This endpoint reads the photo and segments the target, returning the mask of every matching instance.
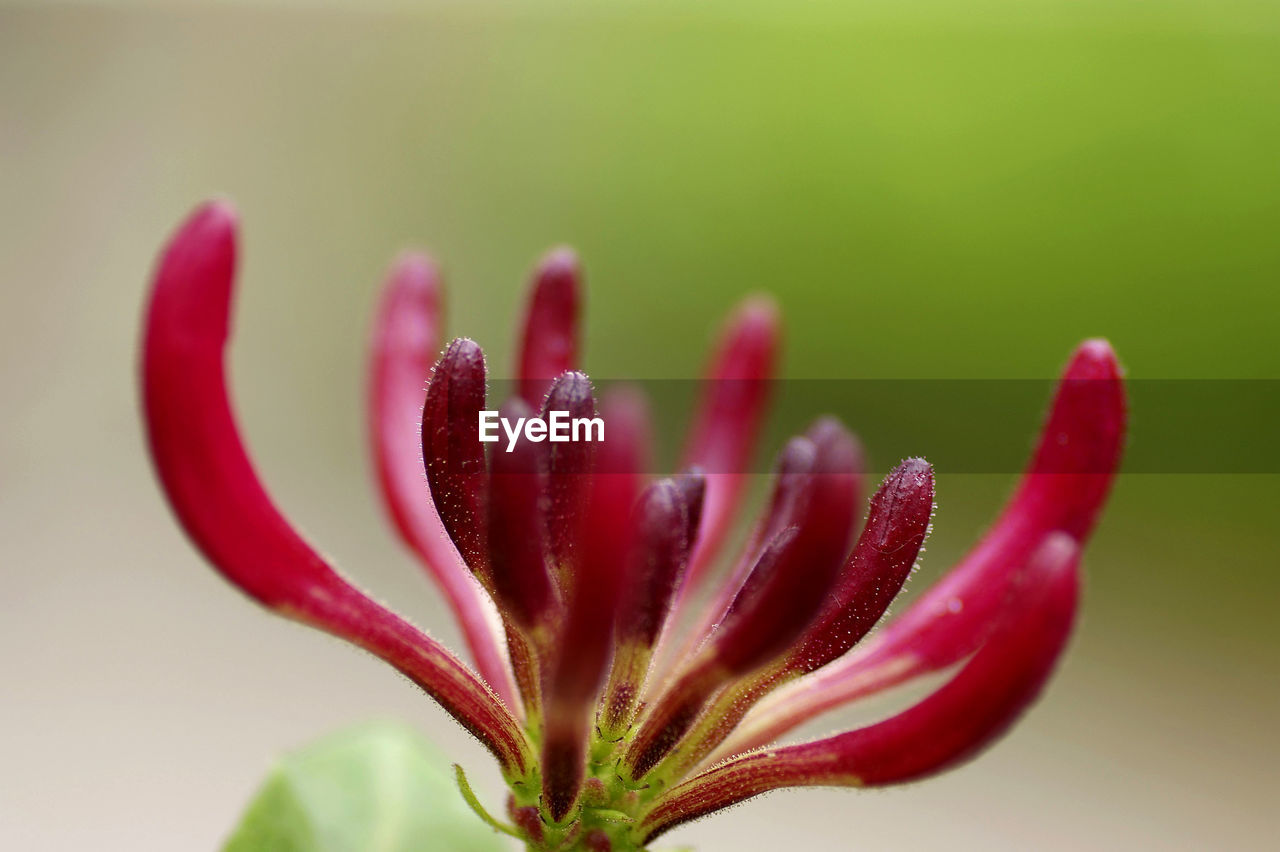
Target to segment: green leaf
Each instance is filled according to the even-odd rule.
[[[284,757],[272,772],[249,807],[223,852],[421,852],[425,850],[456,850],[460,852],[495,852],[509,848],[468,809],[457,789],[450,764],[422,737],[404,725],[370,724],[335,733]]]

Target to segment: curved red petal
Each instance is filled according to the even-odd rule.
[[[1083,545],[1092,530],[1120,463],[1126,426],[1126,402],[1119,364],[1110,346],[1103,340],[1088,340],[1076,350],[1063,375],[1036,450],[1019,487],[990,531],[957,566],[885,629],[865,664],[909,652],[928,670],[940,669],[964,657],[980,642],[1003,599],[1009,579],[1052,532],[1063,531]]]
[[[1035,700],[1052,673],[1072,630],[1077,603],[1079,547],[1069,535],[1055,533],[1035,554],[1022,574],[1000,625],[973,658],[948,683],[916,705],[880,723],[813,742],[756,752],[733,759],[677,787],[643,821],[646,842],[675,826],[774,789],[796,786],[879,786],[910,781],[947,770],[971,758],[1000,737]]]
[[[544,477],[545,445],[522,437],[511,446],[495,450],[492,457],[489,487],[488,550],[495,593],[502,610],[529,632],[540,626],[549,626],[553,618],[556,600],[545,559]],[[513,397],[500,410],[500,417],[514,423],[534,416],[534,410],[521,398]]]
[[[428,386],[421,421],[422,457],[432,498],[445,529],[465,562],[483,581],[487,582],[487,548],[486,514],[487,468],[484,443],[480,439],[479,417],[486,404],[486,369],[483,351],[474,340],[458,338],[450,343],[434,368]]]
[[[580,556],[569,597],[564,627],[550,669],[543,760],[543,804],[552,820],[559,821],[569,813],[578,798],[585,769],[585,752],[594,703],[608,666],[612,649],[611,637],[626,577],[619,567],[627,564],[631,554],[632,511],[640,490],[640,479],[648,436],[647,413],[640,398],[616,389],[602,400],[601,411],[605,424],[604,441],[599,445],[581,532]]]
[[[236,216],[227,204],[214,201],[196,210],[172,239],[159,262],[146,315],[142,355],[143,405],[152,459],[171,506],[188,535],[219,572],[248,595],[281,614],[332,633],[374,653],[417,683],[488,747],[510,772],[523,772],[527,762],[525,738],[516,721],[482,682],[441,645],[370,600],[335,572],[292,528],[263,489],[241,442],[227,395],[224,367],[236,257]]]
[[[524,322],[517,374],[520,381],[520,394],[535,411],[541,407],[552,381],[566,371],[576,369],[579,357],[579,321],[582,297],[581,268],[576,254],[568,248],[557,248],[548,253],[535,272]]]
[[[810,628],[833,589],[848,550],[854,521],[853,510],[857,485],[855,444],[833,435],[817,446],[813,467],[793,524],[780,531],[767,546],[725,616],[696,657],[686,662],[675,684],[654,703],[629,746],[624,762],[633,779],[641,779],[677,746],[713,693],[734,677],[745,675],[786,654],[792,642]]]
[[[549,444],[547,459],[547,485],[546,534],[554,577],[562,592],[567,593],[570,587],[585,502],[588,493],[594,445],[586,440]],[[580,371],[566,371],[552,382],[542,409],[542,416],[548,419],[553,411],[564,411],[572,419],[595,418],[597,413],[593,387],[589,378]]]
[[[505,658],[501,626],[493,606],[445,533],[423,473],[419,427],[428,379],[440,345],[441,288],[438,268],[428,256],[407,251],[395,261],[388,273],[372,331],[370,366],[369,429],[380,492],[397,533],[428,569],[457,618],[480,675],[512,707],[515,692]]]
[[[735,684],[718,694],[699,722],[697,731],[688,738],[662,771],[685,770],[702,762],[714,749],[727,756],[772,742],[781,732],[757,725],[738,726],[755,704],[773,692],[840,657],[856,644],[879,620],[908,577],[927,534],[933,509],[933,476],[931,467],[923,459],[908,459],[890,474],[873,496],[868,520],[817,619],[793,644],[780,662]]]
[[[615,650],[607,688],[601,703],[597,727],[602,733],[620,739],[629,725],[648,675],[653,649],[666,623],[672,601],[682,581],[701,508],[704,486],[701,474],[692,473],[652,483],[642,494],[634,514],[636,537],[615,632]]]
[[[965,558],[865,645],[824,669],[774,695],[747,719],[743,726],[780,734],[819,714],[927,672],[942,669],[971,653],[987,634],[1002,605],[1009,580],[1054,531],[1063,531],[1084,545],[1108,496],[1121,458],[1126,429],[1127,407],[1121,369],[1111,346],[1102,340],[1087,340],[1076,349],[1062,376],[1037,448],[1016,491],[994,525]]]
[[[833,589],[850,546],[855,519],[854,510],[858,497],[860,461],[856,444],[849,433],[842,431],[814,437],[814,464],[803,488],[789,509],[791,528],[797,531],[793,545],[784,546],[775,565],[763,557],[741,587],[712,640],[721,664],[737,675],[756,667],[788,647],[814,620]],[[771,543],[766,553],[773,551],[776,545]]]
[[[776,458],[773,469],[773,487],[765,508],[753,527],[746,543],[727,576],[719,583],[711,601],[701,608],[701,614],[682,640],[681,647],[674,654],[674,662],[692,656],[722,619],[760,558],[765,548],[782,530],[796,522],[796,509],[809,482],[817,450],[809,437],[797,436],[787,442]]]
[[[686,613],[716,557],[741,501],[748,465],[766,414],[780,346],[780,319],[776,305],[765,297],[749,297],[731,314],[714,349],[703,380],[702,393],[685,445],[683,467],[700,469],[705,478],[705,494],[698,533],[684,581],[673,604],[669,625],[675,627],[689,620]],[[704,617],[682,643],[677,640],[679,630],[668,629],[659,640],[656,671],[669,673],[711,624]],[[718,617],[759,553],[753,553],[741,570],[735,586],[718,600]]]
[[[700,510],[702,478],[694,473],[681,479],[669,478],[653,483],[641,496],[634,516],[638,538],[628,579],[630,590],[620,616],[617,634],[620,641],[634,641],[652,649],[664,624],[673,598],[682,581],[691,538],[691,521]]]
[[[798,640],[788,659],[788,669],[799,672],[811,672],[842,656],[863,638],[881,618],[910,575],[928,533],[933,512],[934,480],[932,468],[924,459],[914,458],[902,462],[886,479],[872,499],[867,522],[850,557],[840,575],[827,606],[811,628]]]
[[[707,476],[707,489],[701,526],[685,588],[696,588],[716,554],[739,503],[746,470],[766,413],[780,345],[780,319],[775,303],[761,296],[747,299],[731,316],[713,355],[704,380],[704,393],[687,438],[683,467],[700,467]]]

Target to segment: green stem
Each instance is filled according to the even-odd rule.
[[[469,784],[464,771],[459,764],[454,764],[455,774],[458,787],[466,803],[481,820],[497,831],[523,841],[527,839],[518,831],[514,827],[498,821],[482,805]]]

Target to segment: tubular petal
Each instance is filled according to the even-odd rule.
[[[691,663],[687,663],[677,680],[646,715],[628,750],[625,762],[634,780],[641,779],[678,745],[712,695],[733,677],[744,675],[767,664],[786,652],[793,641],[811,625],[831,592],[847,552],[852,529],[856,479],[851,442],[830,441],[819,447],[807,486],[809,493],[796,519],[798,523],[780,531],[764,551],[720,625]]]
[[[630,723],[648,675],[653,649],[667,620],[671,603],[681,582],[698,522],[704,490],[702,475],[694,473],[658,481],[644,491],[635,512],[636,540],[615,632],[615,653],[597,724],[601,736],[614,741],[622,737]]]
[[[270,609],[353,642],[378,656],[416,682],[491,750],[509,773],[523,773],[527,766],[527,744],[518,724],[488,688],[442,646],[364,596],[327,565],[280,514],[259,481],[239,437],[227,394],[223,359],[229,327],[236,252],[235,215],[227,204],[212,202],[196,210],[170,242],[159,263],[148,308],[143,346],[143,401],[152,460],[174,512],[196,546],[228,580]]]
[[[794,509],[795,538],[779,552],[777,561],[762,558],[739,591],[712,640],[721,664],[736,674],[757,667],[783,650],[808,627],[829,595],[851,543],[858,486],[856,447],[852,441],[833,439],[816,445],[815,463]],[[774,549],[783,532],[769,549]]]
[[[588,488],[595,444],[585,441],[571,441],[550,444],[547,453],[547,539],[554,577],[562,593],[567,593],[571,584],[575,554]],[[571,419],[596,417],[596,405],[591,381],[583,372],[568,371],[554,379],[541,412],[546,419],[552,411],[566,411]]]
[[[635,515],[638,539],[630,572],[631,590],[621,612],[618,628],[619,641],[635,641],[648,648],[652,648],[663,625],[687,564],[688,552],[694,532],[689,521],[699,513],[703,491],[699,486],[704,480],[697,475],[687,477],[684,487],[674,479],[660,480],[649,487],[642,496]]]
[[[712,606],[708,607],[701,633],[695,633],[694,638],[710,632],[712,625],[718,623],[741,590],[749,572],[750,560],[758,559],[761,549],[786,526],[801,523],[810,509],[810,504],[814,499],[814,474],[818,465],[826,464],[833,455],[844,459],[852,476],[852,504],[856,506],[861,499],[862,477],[865,461],[861,446],[855,437],[834,418],[824,417],[815,422],[804,436],[794,438],[784,447],[775,465],[775,484],[767,509],[756,525],[739,566],[725,583]]]
[[[948,683],[913,707],[878,724],[814,742],[756,752],[733,759],[677,787],[645,817],[641,830],[646,842],[673,827],[773,789],[794,786],[880,786],[909,781],[944,771],[968,760],[1001,736],[1036,698],[1051,674],[1071,632],[1078,598],[1078,545],[1069,535],[1055,534],[1037,551],[1020,577],[1000,625],[977,653]]]
[[[580,266],[575,253],[564,247],[550,252],[540,263],[535,273],[525,319],[517,374],[520,379],[520,394],[535,411],[539,409],[553,380],[566,371],[574,369],[578,362],[579,317],[581,310],[582,291]]]
[[[688,771],[733,735],[718,754],[727,755],[765,744],[776,738],[773,731],[739,730],[738,725],[755,704],[772,691],[839,658],[864,637],[885,612],[911,572],[928,531],[933,507],[933,476],[931,467],[922,459],[908,459],[889,475],[872,498],[868,521],[819,616],[790,649],[782,661],[722,691],[708,709],[696,730],[661,770]]]
[[[1120,365],[1108,343],[1094,339],[1080,344],[1064,371],[1037,448],[1017,490],[991,529],[964,559],[867,644],[823,670],[775,694],[745,719],[742,733],[732,741],[735,747],[777,736],[827,710],[955,663],[971,652],[984,638],[1004,599],[1009,579],[1054,531],[1064,531],[1083,545],[1091,532],[1119,466],[1126,427],[1126,401]]]
[[[435,367],[429,383],[422,415],[422,451],[430,492],[444,527],[468,566],[487,584],[486,478],[485,444],[480,441],[479,415],[486,405],[486,371],[483,353],[478,344],[466,338],[457,338],[449,345]]]
[[[685,550],[689,552],[696,542],[697,533],[700,526],[706,491],[706,479],[701,469],[694,466],[676,477],[675,481],[681,495],[681,499],[686,509],[685,528],[686,533]]]
[[[924,459],[914,458],[902,462],[886,479],[873,498],[866,525],[849,560],[842,571],[828,604],[815,623],[795,644],[788,658],[788,669],[799,672],[813,671],[842,656],[866,635],[884,614],[910,574],[928,532],[933,510],[934,480],[932,468]]]
[[[424,563],[454,611],[481,677],[511,706],[514,692],[502,649],[501,627],[492,605],[446,535],[423,475],[419,426],[425,395],[425,384],[439,348],[440,284],[437,267],[426,255],[405,252],[389,270],[372,332],[369,416],[374,459],[381,493],[397,534]]]
[[[701,528],[689,570],[686,591],[697,586],[713,559],[739,503],[746,468],[765,417],[780,341],[780,322],[776,305],[765,297],[747,299],[730,318],[713,355],[705,380],[705,389],[686,444],[684,467],[699,466],[707,475],[707,491]]]
[[[625,578],[619,567],[629,563],[632,531],[631,514],[637,498],[647,436],[647,415],[637,398],[616,392],[605,397],[601,410],[605,423],[605,439],[598,447],[595,474],[590,477],[590,493],[582,526],[581,550],[556,659],[552,662],[547,701],[547,721],[543,752],[543,805],[552,820],[558,822],[570,812],[577,801],[585,769],[585,748],[591,724],[593,706],[610,659],[612,633]]]
[[[788,441],[774,463],[773,488],[765,510],[753,527],[746,545],[729,574],[716,590],[715,595],[687,635],[677,658],[686,658],[694,653],[724,616],[767,546],[783,529],[798,522],[796,508],[807,486],[816,455],[816,448],[810,438],[798,436]]]
[[[517,623],[528,630],[550,624],[555,599],[544,558],[545,519],[542,513],[544,445],[520,438],[509,451],[494,451],[489,486],[489,554],[495,592],[502,607]],[[532,417],[535,413],[523,399],[517,397],[507,401],[499,415],[512,422]]]
[[[1037,448],[1021,484],[992,529],[969,555],[888,627],[875,650],[876,658],[906,652],[922,659],[931,670],[950,665],[972,651],[995,616],[1010,578],[1053,531],[1063,531],[1082,544],[1091,532],[1119,466],[1125,431],[1126,403],[1119,365],[1108,343],[1090,339],[1077,348],[1064,373]]]

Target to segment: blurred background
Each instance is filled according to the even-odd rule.
[[[590,281],[586,367],[603,377],[695,377],[721,314],[745,292],[773,291],[788,317],[788,378],[1052,378],[1080,338],[1109,336],[1134,378],[1280,378],[1280,6],[1269,0],[855,0],[851,2],[351,3],[0,4],[0,848],[30,850],[216,849],[277,753],[356,720],[379,717],[410,720],[467,767],[488,802],[499,802],[500,781],[485,753],[403,679],[339,643],[261,613],[204,566],[169,519],[143,453],[133,373],[143,288],[159,245],[195,202],[218,193],[233,198],[243,217],[243,263],[232,364],[241,418],[264,476],[286,510],[353,578],[458,648],[457,633],[422,575],[389,534],[370,485],[363,422],[364,339],[382,269],[404,245],[428,246],[447,269],[449,330],[478,337],[495,365],[509,364],[524,275],[545,247],[569,242],[582,252]],[[1280,587],[1279,476],[1125,474],[1087,556],[1088,590],[1076,643],[1046,697],[1006,741],[967,768],[926,784],[880,793],[813,790],[775,794],[668,836],[703,849],[1266,849],[1278,835]],[[1013,474],[942,475],[936,524],[915,593],[962,553],[1001,504]],[[1231,439],[1188,429],[1187,443]],[[1134,410],[1134,442],[1142,441],[1144,411]]]

